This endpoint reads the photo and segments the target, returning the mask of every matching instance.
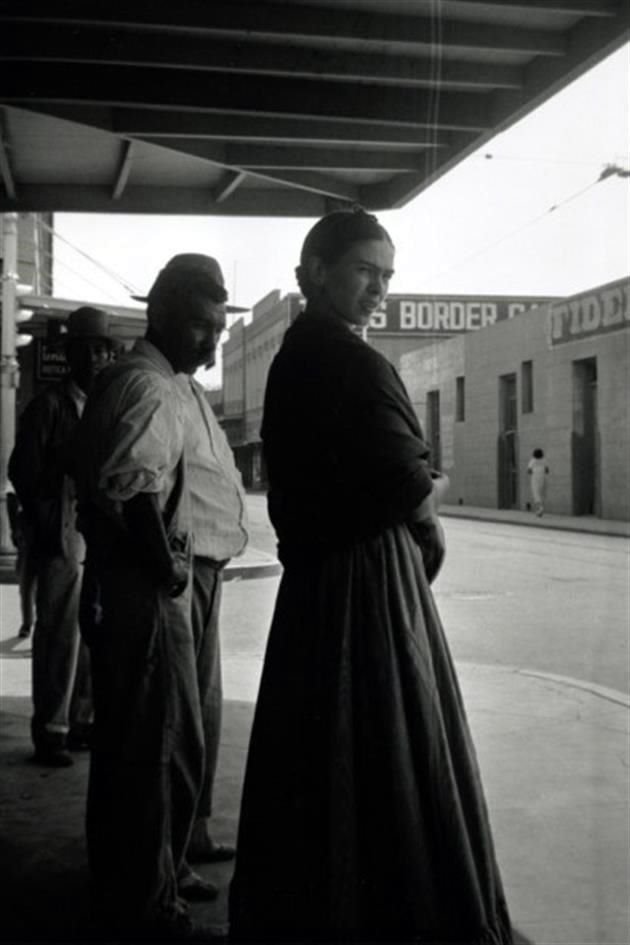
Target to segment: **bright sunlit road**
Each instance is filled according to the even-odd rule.
[[[446,562],[434,589],[454,658],[458,661],[505,665],[572,678],[629,693],[630,596],[629,542],[621,538],[443,517],[448,547]],[[255,588],[241,585],[240,593],[255,594],[258,603],[250,625],[237,634],[243,647],[262,651],[276,583],[275,579],[267,579]],[[267,520],[265,498],[257,495],[248,498],[253,546],[274,554],[275,540]],[[224,634],[231,632],[224,621]]]
[[[557,530],[443,517],[447,540],[447,560],[433,588],[455,661],[505,666],[563,677],[593,686],[629,693],[630,584],[629,555],[630,543],[626,539]],[[254,699],[279,579],[273,576],[225,583],[221,623],[224,669],[231,697]],[[15,636],[19,622],[17,587],[0,587],[0,632],[6,650],[2,676],[3,691],[16,694],[30,691],[30,641],[18,641]],[[276,550],[275,537],[267,518],[265,496],[248,496],[251,547],[274,555]]]
[[[448,561],[434,588],[455,659],[487,663],[507,664],[572,677],[628,693],[629,689],[629,617],[630,611],[628,542],[621,538],[444,518],[448,544]]]

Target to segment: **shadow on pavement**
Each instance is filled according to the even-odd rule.
[[[26,697],[3,697],[0,718],[0,762],[4,775],[0,792],[4,821],[0,843],[0,885],[3,899],[1,941],[20,943],[105,942],[107,937],[90,921],[88,880],[83,827],[85,797],[89,761],[86,753],[75,754],[75,766],[65,769],[45,769],[33,763],[29,735],[30,700]],[[252,703],[226,700],[218,776],[215,791],[215,816],[213,820],[216,838],[225,842],[235,842],[243,773],[253,711]],[[198,871],[221,887],[221,895],[216,902],[191,906],[193,919],[206,927],[225,927],[227,920],[227,892],[232,866],[228,863],[200,867]],[[515,945],[532,945],[529,940],[515,933]]]

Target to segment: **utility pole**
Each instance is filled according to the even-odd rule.
[[[0,312],[0,557],[15,554],[15,550],[11,540],[7,509],[8,473],[8,462],[15,438],[15,422],[16,392],[19,376],[16,354],[16,329],[17,265],[18,213],[4,213],[2,219],[2,238],[0,245],[3,249],[2,282],[2,306]]]

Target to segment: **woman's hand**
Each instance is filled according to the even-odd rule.
[[[432,494],[437,508],[442,503],[447,492],[450,486],[450,482],[449,478],[446,474],[435,471],[431,473],[433,485],[433,490]]]
[[[446,549],[444,530],[438,516],[435,514],[409,524],[415,540],[421,551],[426,574],[429,584],[433,582],[439,573],[445,557]]]
[[[421,550],[427,578],[431,584],[438,575],[445,557],[446,547],[444,531],[438,515],[438,509],[439,503],[449,487],[448,477],[438,473],[433,479],[433,490],[423,501],[414,512],[409,526],[415,540]]]

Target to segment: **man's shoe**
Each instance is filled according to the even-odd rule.
[[[199,875],[191,871],[186,877],[179,881],[178,886],[178,895],[188,902],[213,901],[219,896],[219,888],[214,884],[205,880]]]
[[[30,637],[31,631],[31,626],[27,624],[22,624],[19,629],[18,634],[19,639],[26,639]]]
[[[67,748],[72,751],[79,751],[88,750],[92,747],[93,731],[93,725],[90,723],[81,723],[72,726],[67,736],[66,741]]]
[[[228,939],[228,927],[217,925],[210,926],[191,921],[188,916],[177,916],[165,922],[161,921],[143,930],[145,935],[134,938],[133,945],[137,945],[138,941],[145,941],[151,945],[164,942],[182,943],[199,942],[205,945],[210,942],[227,943]]]
[[[215,843],[207,836],[203,841],[197,840],[192,840],[186,854],[187,859],[191,862],[198,863],[209,863],[226,862],[234,859],[236,852],[236,848],[228,844]]]
[[[74,760],[68,751],[63,747],[39,745],[41,746],[36,746],[33,761],[37,764],[49,767],[69,767],[74,764]]]
[[[192,921],[187,914],[179,911],[160,916],[142,923],[128,927],[120,926],[112,930],[116,941],[129,943],[129,945],[138,945],[138,943],[161,943],[171,942],[175,943],[187,941],[192,939],[194,929]]]

